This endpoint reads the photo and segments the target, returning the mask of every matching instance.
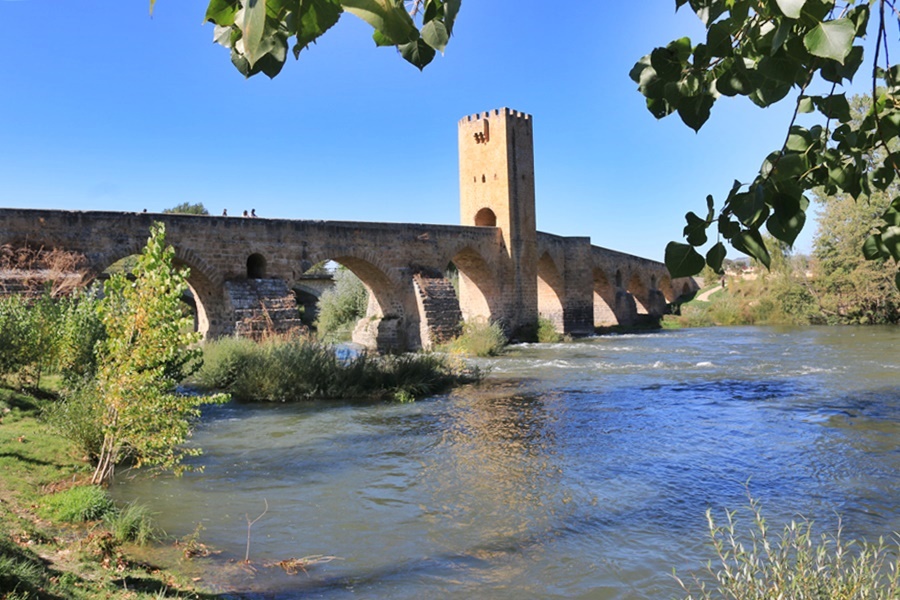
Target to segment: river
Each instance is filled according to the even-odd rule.
[[[478,361],[491,371],[484,383],[410,404],[370,403],[226,404],[207,409],[193,439],[205,452],[196,462],[206,470],[181,477],[119,477],[113,492],[121,500],[137,499],[150,507],[169,536],[184,537],[201,524],[200,540],[221,552],[192,566],[207,585],[234,598],[393,598],[398,599],[669,598],[680,594],[671,572],[700,571],[712,554],[704,512],[735,509],[746,524],[747,488],[760,502],[773,528],[801,515],[815,521],[818,531],[834,531],[840,514],[845,537],[886,538],[900,529],[900,327],[842,328],[738,328],[698,329],[599,337],[559,344],[518,346],[502,357]],[[338,557],[293,576],[267,564],[312,555]],[[238,564],[248,551],[248,522],[264,512],[250,529],[250,568]]]

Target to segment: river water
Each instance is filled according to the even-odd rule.
[[[482,384],[410,404],[228,404],[208,409],[193,439],[206,452],[197,461],[206,471],[178,477],[119,477],[114,491],[120,500],[137,499],[150,507],[169,536],[182,537],[201,525],[200,540],[221,552],[213,558],[191,564],[207,585],[231,598],[493,598],[671,598],[680,592],[670,573],[699,571],[712,556],[704,512],[747,507],[747,484],[774,528],[800,515],[815,521],[817,529],[834,531],[840,514],[846,537],[888,537],[900,527],[900,328],[772,328],[746,327],[699,329],[600,337],[560,344],[519,346],[503,357],[479,361],[492,372]],[[289,576],[273,562],[322,554],[338,558]],[[265,510],[269,510],[250,528],[250,567],[239,564],[248,551],[248,524]]]

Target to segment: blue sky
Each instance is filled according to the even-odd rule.
[[[182,202],[201,202],[214,214],[254,208],[264,217],[456,224],[459,220],[456,122],[468,114],[506,106],[534,116],[538,229],[556,234],[591,237],[594,244],[661,260],[667,241],[681,238],[684,212],[702,210],[710,192],[720,203],[734,179],[751,180],[765,155],[780,144],[790,116],[787,107],[759,110],[743,99],[721,99],[704,129],[696,135],[675,117],[656,122],[628,75],[636,59],[683,34],[700,40],[701,26],[690,10],[674,11],[674,0],[556,3],[527,0],[465,0],[447,53],[420,73],[390,49],[373,47],[370,27],[350,14],[272,81],[262,75],[246,80],[231,66],[227,50],[212,43],[213,26],[202,24],[206,4],[199,0],[158,0],[151,18],[146,0],[0,0],[6,46],[0,72],[0,206],[89,210],[158,211]],[[814,227],[809,224],[796,246],[808,252]]]

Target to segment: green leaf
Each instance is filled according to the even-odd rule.
[[[740,224],[728,218],[725,214],[721,214],[718,219],[718,228],[720,235],[726,239],[731,239],[740,232]]]
[[[864,257],[868,260],[878,260],[886,258],[888,254],[887,250],[884,246],[880,234],[872,234],[865,239],[862,250]]]
[[[241,14],[242,18],[238,24],[242,33],[243,51],[251,68],[264,53],[260,52],[260,48],[264,33],[266,17],[266,0],[244,0],[243,10]]]
[[[706,230],[709,224],[703,219],[702,219],[693,212],[688,212],[685,217],[687,224],[682,232],[691,246],[703,246],[707,241],[707,237]]]
[[[718,242],[707,252],[706,259],[706,263],[715,273],[722,273],[722,265],[727,254],[727,250],[722,242]]]
[[[240,7],[237,0],[211,0],[208,5],[205,17],[205,21],[214,23],[220,26],[229,26],[234,24],[235,16]]]
[[[443,23],[435,19],[430,21],[424,25],[421,31],[422,39],[431,47],[443,53],[449,40],[449,33]]]
[[[432,61],[436,54],[435,49],[430,46],[421,39],[397,46],[403,58],[421,70]]]
[[[366,22],[400,47],[419,39],[419,33],[411,17],[404,7],[402,3],[396,3],[391,0],[340,0],[344,10],[353,14]],[[405,58],[417,66],[426,64],[431,61],[414,62],[406,57],[416,55],[419,52],[412,52],[407,47]],[[401,55],[405,51],[401,49]]]
[[[297,23],[296,43],[293,50],[296,59],[300,52],[338,22],[343,10],[338,0],[303,0],[300,5]]]
[[[790,216],[776,212],[770,216],[766,222],[766,226],[769,232],[776,238],[792,246],[805,224],[806,220],[806,214],[802,211],[798,211],[794,215]]]
[[[732,245],[738,250],[755,259],[769,269],[771,262],[771,258],[763,240],[758,230],[751,229],[743,231],[732,238]]]
[[[448,33],[452,35],[452,32],[456,17],[461,6],[461,0],[443,0],[444,13],[444,17],[443,21]]]
[[[815,110],[815,106],[813,101],[811,97],[807,96],[801,96],[798,100],[798,113],[810,113]]]
[[[714,101],[713,95],[703,94],[696,96],[684,97],[677,103],[677,111],[683,122],[692,129],[697,132],[709,118]]]
[[[845,93],[835,94],[825,96],[815,96],[811,98],[821,113],[830,119],[835,119],[843,123],[845,123],[851,120],[851,112],[849,103],[846,98]]]
[[[726,23],[719,22],[710,26],[707,35],[707,51],[709,56],[714,57],[726,57],[732,55],[732,41],[730,28]]]
[[[683,64],[676,51],[670,48],[655,48],[650,55],[650,64],[655,71],[658,77],[667,81],[675,81],[681,78]]]
[[[806,2],[806,0],[776,0],[778,7],[785,16],[792,19],[800,19],[802,9]]]
[[[881,240],[886,250],[895,261],[900,262],[900,227],[896,226],[890,226],[883,229],[881,236]]]
[[[707,195],[706,199],[708,212],[706,220],[707,223],[710,224],[713,222],[715,214],[714,205],[714,200],[712,195]]]
[[[804,36],[804,45],[811,54],[818,57],[832,59],[843,65],[845,60],[851,50],[856,32],[856,25],[847,18],[834,19],[836,20],[821,22]]]
[[[895,276],[895,285],[898,290],[900,290],[900,271],[898,271],[898,272]]]
[[[672,278],[692,276],[700,272],[706,263],[703,257],[692,246],[672,241],[667,245],[665,253],[665,264]]]

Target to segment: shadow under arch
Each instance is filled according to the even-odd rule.
[[[594,327],[602,327],[619,325],[619,319],[615,312],[617,288],[602,269],[596,267],[593,271],[593,321]]]
[[[629,280],[626,287],[626,291],[630,293],[634,299],[636,306],[637,314],[641,314],[645,315],[649,313],[649,303],[650,291],[639,273],[634,273]]]
[[[540,316],[550,321],[558,332],[564,332],[564,311],[563,307],[565,298],[565,282],[555,262],[547,251],[538,259],[537,268],[538,311]]]
[[[456,267],[459,273],[459,304],[464,322],[479,320],[489,321],[498,318],[498,304],[500,297],[499,288],[494,271],[479,253],[467,245],[455,254],[450,260]]]

